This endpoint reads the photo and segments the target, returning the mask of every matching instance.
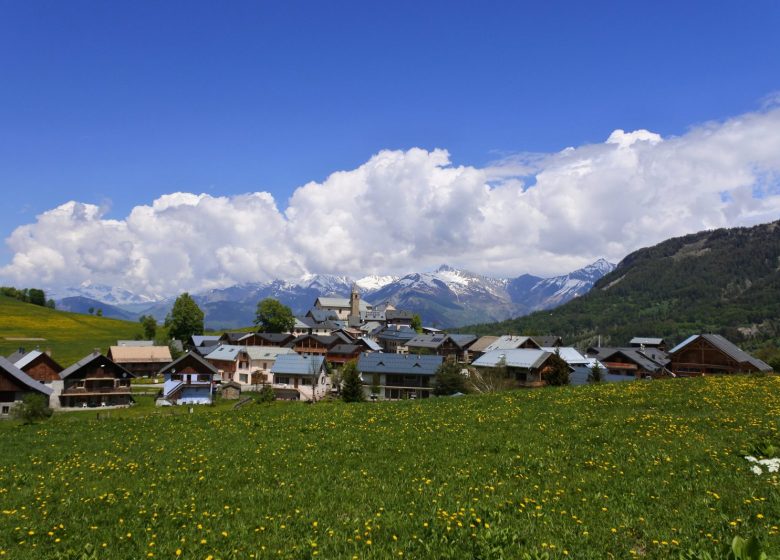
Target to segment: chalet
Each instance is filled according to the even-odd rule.
[[[549,362],[554,353],[540,349],[529,348],[494,350],[487,352],[472,363],[475,368],[489,368],[506,367],[507,377],[516,385],[522,387],[540,387],[546,384],[545,377],[551,366]]]
[[[126,406],[133,403],[130,380],[136,375],[99,353],[95,352],[83,358],[74,364],[60,372],[60,377],[63,382],[63,386],[60,394],[60,405],[65,408],[104,406]]]
[[[298,390],[298,399],[303,400],[317,400],[327,395],[330,390],[330,386],[325,364],[325,356],[303,356],[296,354],[279,355],[272,368],[274,389],[288,390],[293,389]]]
[[[167,346],[110,346],[107,357],[114,362],[137,376],[154,376],[160,368],[172,361],[170,350]]]
[[[335,346],[341,344],[352,344],[352,339],[342,334],[336,334],[332,335],[306,335],[296,338],[292,343],[293,350],[299,354],[304,355],[318,355],[325,356]]]
[[[483,351],[486,353],[498,350],[529,349],[540,349],[541,347],[530,336],[502,335],[495,341],[487,346]]]
[[[391,353],[407,353],[407,342],[416,337],[417,333],[411,327],[399,326],[383,328],[376,336],[377,343],[382,346],[384,352]]]
[[[610,374],[606,367],[595,358],[582,355],[579,351],[572,347],[565,347],[549,346],[540,348],[544,351],[556,354],[568,364],[572,369],[570,377],[570,384],[575,385],[582,385],[588,383],[592,373],[592,369],[594,365],[599,368],[601,375],[601,381],[608,382],[615,382],[631,380],[635,378],[622,375],[616,375]]]
[[[475,335],[422,334],[421,333],[408,341],[406,345],[410,354],[422,353],[426,353],[438,355],[448,359],[461,362],[466,361],[468,357],[467,350],[470,345],[478,339]]]
[[[326,356],[327,362],[337,367],[342,365],[349,361],[357,359],[367,348],[361,344],[337,344],[329,350]]]
[[[667,354],[661,350],[656,348],[612,347],[592,347],[587,350],[588,356],[595,358],[607,368],[608,374],[628,376],[632,378],[656,378],[670,375],[667,366],[669,362]]]
[[[254,346],[275,347],[285,347],[297,337],[289,333],[270,333],[258,332],[253,334],[256,336],[250,344]]]
[[[164,378],[164,384],[160,395],[157,400],[157,406],[199,404],[210,404],[212,400],[214,381],[219,372],[215,367],[195,352],[188,352],[163,368],[159,372]]]
[[[772,367],[747,353],[720,335],[714,334],[701,334],[692,336],[676,346],[669,351],[669,368],[676,376],[690,376],[710,374],[723,374],[765,372],[772,372]]]
[[[388,326],[397,325],[403,325],[411,327],[414,316],[413,312],[393,309],[385,311],[385,321]]]
[[[235,373],[239,370],[249,372],[249,357],[244,346],[221,344],[202,357],[218,371],[218,380],[223,381],[234,380]]]
[[[296,338],[307,334],[324,335],[329,335],[332,331],[341,327],[341,325],[335,325],[329,321],[320,323],[309,317],[296,318],[291,334]]]
[[[59,374],[64,368],[51,357],[48,353],[37,350],[26,352],[21,348],[17,352],[7,357],[8,361],[12,363],[32,378],[42,383],[49,385],[60,380]]]
[[[34,393],[40,394],[48,399],[53,392],[51,388],[34,379],[13,364],[4,357],[0,356],[0,418],[9,417],[12,409],[14,405],[22,401],[27,394]]]
[[[247,332],[224,332],[218,339],[219,343],[223,344],[232,345],[239,345],[246,344],[246,340],[252,338],[255,333]]]
[[[665,352],[667,348],[667,343],[663,338],[645,337],[633,337],[629,343],[629,346],[637,348],[656,348]]]
[[[438,369],[444,361],[443,356],[429,355],[411,355],[375,353],[362,353],[358,361],[357,367],[366,388],[372,387],[378,389],[380,397],[388,399],[426,398],[431,395],[433,387],[433,380]]]

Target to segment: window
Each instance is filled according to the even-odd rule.
[[[239,374],[239,380],[240,382],[245,384],[248,383],[248,374]]]
[[[5,415],[11,414],[10,413],[10,406],[8,405],[3,405],[1,409],[0,410],[0,414]]]
[[[312,383],[312,381],[310,379],[306,378],[302,378],[300,382],[301,385],[306,386],[311,385]]]
[[[210,380],[210,376],[207,374],[198,374],[197,379],[200,382],[209,382]]]
[[[239,364],[239,369],[247,369],[248,367],[248,362],[244,361],[240,361]]]
[[[279,375],[275,376],[275,382],[278,384],[284,384],[286,385],[290,383],[290,378],[287,376],[277,376]]]
[[[181,381],[182,379],[182,375],[180,374],[172,374],[171,377],[171,379],[177,381]]]

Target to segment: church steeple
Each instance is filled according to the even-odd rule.
[[[360,296],[357,284],[353,282],[352,289],[350,299],[350,317],[354,317],[359,320],[360,316]]]

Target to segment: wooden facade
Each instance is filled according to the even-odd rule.
[[[23,366],[19,368],[26,373],[32,378],[43,383],[50,383],[60,380],[60,373],[64,368],[46,353],[42,353]]]
[[[114,406],[128,405],[133,402],[130,379],[136,376],[106,357],[99,354],[93,354],[62,372],[63,382],[63,389],[60,395],[60,402],[62,407],[69,408],[77,407]]]
[[[675,375],[683,377],[717,374],[753,373],[761,371],[771,371],[770,367],[735,347],[738,352],[731,351],[730,347],[721,345],[719,339],[712,335],[705,335],[697,338],[670,353],[670,368]]]

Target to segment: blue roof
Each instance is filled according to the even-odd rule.
[[[364,353],[360,355],[357,366],[360,373],[410,374],[419,375],[434,375],[445,359],[441,356],[429,355],[409,355],[386,353]]]
[[[324,362],[324,357],[320,356],[303,356],[296,354],[279,355],[271,369],[271,374],[290,375],[312,375],[313,372],[318,372],[322,369]]]

